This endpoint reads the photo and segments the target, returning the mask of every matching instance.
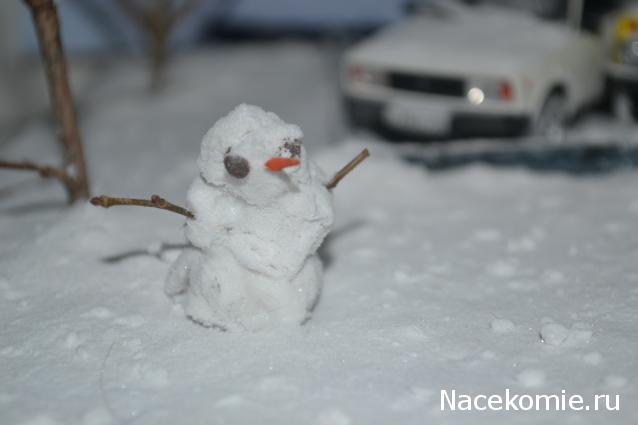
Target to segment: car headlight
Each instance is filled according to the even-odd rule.
[[[358,64],[350,64],[346,70],[346,77],[347,81],[351,82],[355,82],[371,84],[385,84],[385,74],[380,70]]]
[[[469,81],[467,88],[466,96],[469,102],[476,105],[482,104],[486,100],[490,100],[511,101],[513,98],[513,87],[510,81],[498,79],[478,79]]]

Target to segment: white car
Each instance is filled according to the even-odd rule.
[[[470,5],[447,0],[443,3],[430,1],[420,13],[378,34],[347,51],[343,59],[342,88],[350,118],[355,125],[377,126],[415,133],[472,135],[496,131],[500,133],[517,133],[529,129],[538,134],[554,139],[562,137],[563,124],[584,106],[598,99],[604,89],[604,65],[602,44],[597,36],[580,30],[583,0],[568,0],[564,3],[567,19],[552,21],[522,7],[501,7],[497,1],[485,1]]]

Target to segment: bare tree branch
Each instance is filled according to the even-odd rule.
[[[133,1],[127,0],[117,0],[118,5],[126,15],[138,25],[146,27],[146,18],[145,14],[143,10],[138,4]]]
[[[124,205],[149,207],[167,210],[184,216],[188,218],[194,219],[195,217],[193,213],[184,208],[171,203],[162,198],[158,195],[152,195],[150,200],[143,199],[111,197],[109,196],[103,195],[101,196],[93,197],[90,201],[93,205],[108,208],[112,206]]]
[[[66,187],[72,187],[75,183],[74,179],[68,175],[65,171],[55,167],[47,165],[41,165],[26,161],[24,162],[16,162],[0,160],[0,168],[27,171],[35,171],[43,178],[54,178],[58,180]]]
[[[339,182],[356,167],[364,160],[370,155],[368,149],[366,148],[358,155],[335,174],[333,178],[326,184],[326,188],[330,190],[336,187]]]
[[[169,49],[170,37],[178,22],[199,5],[200,0],[150,0],[145,2],[141,0],[117,0],[117,3],[122,10],[135,24],[145,37],[145,48],[150,64],[150,88],[154,91],[160,89],[163,82],[166,65],[169,57]]]
[[[64,153],[64,169],[73,171],[63,173],[69,178],[61,179],[66,187],[70,202],[89,197],[89,188],[85,161],[72,94],[69,85],[67,67],[61,40],[57,11],[53,0],[24,0],[31,13],[35,27],[48,85],[50,98],[58,129],[59,137]]]
[[[173,15],[173,21],[176,22],[180,20],[184,17],[191,13],[196,7],[198,7],[201,0],[184,0],[176,9]]]

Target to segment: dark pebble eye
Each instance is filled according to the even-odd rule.
[[[224,157],[224,165],[228,173],[232,176],[239,179],[244,178],[249,174],[250,168],[248,161],[244,158],[240,156],[234,155],[228,155]]]

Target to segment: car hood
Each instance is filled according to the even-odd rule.
[[[470,10],[465,8],[445,9],[438,13],[413,17],[383,32],[360,45],[351,52],[350,59],[384,67],[419,70],[426,69],[434,72],[468,74],[468,72],[489,74],[515,72],[528,64],[535,63],[565,47],[570,37],[570,30],[564,26],[542,21],[534,16],[493,7],[475,7]]]

